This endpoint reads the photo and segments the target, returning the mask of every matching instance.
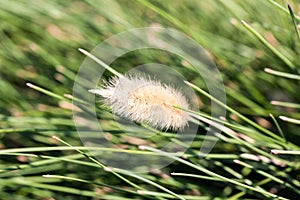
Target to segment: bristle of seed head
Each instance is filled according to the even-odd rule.
[[[187,99],[182,93],[170,86],[157,81],[142,77],[131,76],[129,77],[115,77],[106,83],[103,88],[89,90],[89,92],[102,96],[104,98],[104,102],[110,107],[115,114],[140,123],[145,123],[155,128],[162,129],[182,130],[187,125],[189,118],[189,114],[182,110],[176,108],[173,106],[178,106],[184,109],[188,109],[189,107]]]

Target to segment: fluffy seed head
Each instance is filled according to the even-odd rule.
[[[172,87],[155,80],[142,77],[130,76],[128,77],[115,77],[105,84],[103,88],[99,89],[88,90],[92,93],[100,95],[104,98],[104,102],[112,109],[113,113],[131,120],[142,123],[145,123],[155,128],[163,129],[182,130],[187,125],[189,117],[188,113],[173,107],[174,106],[179,106],[186,109],[189,107],[188,102],[184,95]]]

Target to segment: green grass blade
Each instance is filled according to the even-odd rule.
[[[265,68],[264,71],[270,74],[282,77],[296,80],[300,80],[300,76],[298,75],[288,73],[284,72],[277,71],[269,68]]]
[[[279,116],[279,117],[281,120],[296,124],[300,124],[300,120],[292,118],[291,118],[284,116]]]
[[[292,69],[295,69],[295,65],[287,58],[275,48],[260,34],[246,22],[242,20],[242,23],[247,30],[251,33],[263,44],[272,52],[281,60],[289,67]]]

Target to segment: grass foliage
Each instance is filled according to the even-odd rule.
[[[116,0],[52,1],[10,1],[0,0],[0,97],[0,199],[112,199],[116,200],[139,199],[198,199],[296,199],[300,196],[299,163],[300,145],[300,95],[299,91],[300,65],[299,3],[295,1],[288,1],[258,0],[229,0],[149,1],[145,0],[129,1]],[[145,27],[157,25],[164,27],[171,27],[187,34],[210,52],[220,71],[226,88],[227,105],[222,104],[205,92],[206,88],[200,74],[198,74],[180,58],[155,50],[136,51],[118,59],[111,66],[122,74],[132,67],[143,63],[156,62],[172,66],[187,78],[189,86],[193,88],[201,100],[199,113],[194,113],[201,127],[194,142],[183,157],[165,153],[156,148],[164,144],[162,140],[151,141],[158,145],[138,147],[134,140],[124,140],[116,127],[111,125],[108,112],[100,105],[97,110],[108,118],[102,123],[104,131],[111,134],[116,144],[125,144],[129,154],[147,153],[175,160],[172,164],[160,170],[145,174],[137,174],[132,171],[110,168],[92,157],[82,143],[76,131],[72,116],[72,91],[77,71],[85,57],[77,48],[91,50],[108,37],[131,28]],[[210,101],[215,101],[227,110],[225,125],[222,134],[209,138],[218,141],[212,152],[204,157],[198,158],[198,152],[209,124],[213,124],[216,128],[220,128],[220,119],[210,119]],[[117,149],[105,149],[109,153]],[[112,76],[108,71],[104,77]],[[169,136],[162,139],[169,140]]]

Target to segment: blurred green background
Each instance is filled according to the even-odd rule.
[[[155,26],[170,27],[182,32],[194,39],[208,51],[221,72],[226,89],[227,105],[267,129],[282,137],[278,128],[269,115],[274,114],[288,142],[286,146],[276,144],[266,136],[258,137],[259,131],[242,120],[234,113],[228,112],[228,123],[234,126],[248,128],[240,133],[255,139],[253,146],[268,154],[272,148],[299,150],[300,140],[299,123],[288,123],[277,118],[281,115],[300,120],[299,105],[300,41],[297,24],[300,5],[297,1],[288,1],[296,16],[292,17],[287,8],[287,1],[257,0],[208,0],[168,0],[164,1],[128,0],[83,0],[47,1],[43,0],[27,1],[18,0],[14,1],[0,0],[0,124],[0,199],[148,199],[177,199],[148,183],[131,177],[127,178],[150,191],[164,193],[143,195],[135,192],[136,188],[114,175],[103,170],[82,164],[54,160],[69,155],[71,160],[84,160],[77,151],[51,150],[41,148],[65,145],[50,137],[55,135],[75,146],[82,146],[72,119],[72,103],[62,95],[71,94],[77,71],[85,57],[77,49],[83,48],[89,51],[110,36],[132,28]],[[201,160],[194,158],[189,159],[190,162],[225,176],[245,182],[250,179],[252,187],[260,186],[266,191],[290,199],[297,199],[299,188],[299,158],[294,155],[285,155],[282,159],[294,162],[294,166],[284,166],[242,158],[241,154],[251,154],[259,156],[259,152],[228,136],[227,141],[223,138],[217,145],[214,151],[218,156]],[[187,177],[170,177],[169,173],[182,169],[187,173],[198,173],[177,162],[158,173],[150,173],[142,176],[163,186],[187,199],[273,199],[273,197],[238,186],[227,182]],[[112,64],[114,68],[123,73],[134,66],[149,62],[157,62],[176,67],[190,81],[202,89],[205,85],[192,70],[185,68],[183,60],[165,55],[158,51],[148,51],[145,56],[138,52],[128,55]],[[201,112],[210,113],[209,100],[199,94]],[[43,174],[56,174],[86,180],[86,182],[59,178],[43,178]],[[59,96],[47,95],[26,86],[28,82],[50,91]],[[265,67],[286,73],[294,78],[276,76],[265,72]],[[40,147],[36,157],[23,154],[21,149]],[[246,160],[254,169],[234,164],[231,160],[240,158]],[[242,19],[264,38],[265,43],[242,24]],[[281,182],[272,178],[267,179],[256,170],[263,170],[279,178]],[[292,105],[278,106],[270,104],[272,100],[295,103]],[[11,155],[1,151],[10,148],[19,148]],[[190,148],[198,149],[199,142]],[[53,158],[38,157],[39,155],[52,156]],[[109,72],[104,77],[110,77]],[[81,158],[71,158],[77,155]],[[286,186],[288,182],[292,187]]]

